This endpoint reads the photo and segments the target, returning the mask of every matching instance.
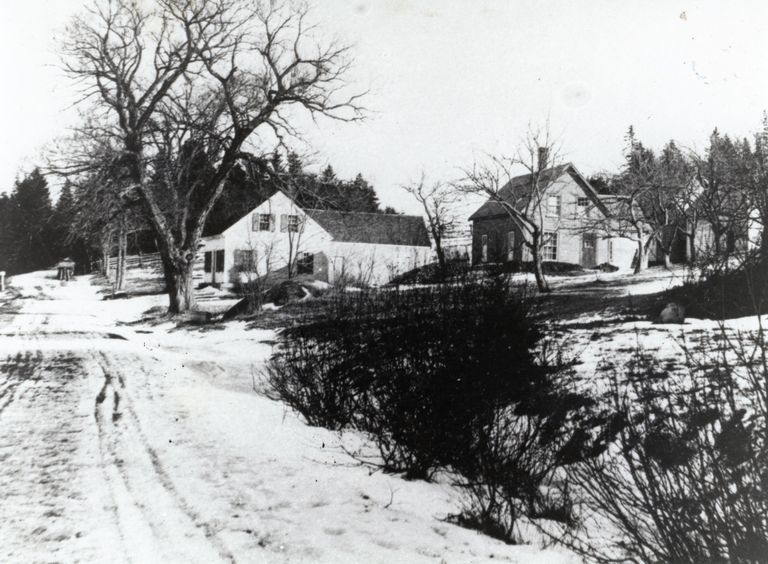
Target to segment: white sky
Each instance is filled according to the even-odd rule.
[[[306,140],[318,156],[317,166],[331,162],[341,177],[351,177],[359,171],[373,183],[383,202],[407,211],[418,211],[397,186],[418,178],[423,169],[432,179],[452,179],[479,154],[509,152],[517,145],[529,121],[541,124],[547,117],[561,140],[566,157],[585,173],[614,169],[620,164],[624,132],[633,123],[643,143],[658,147],[671,137],[686,146],[702,148],[712,128],[743,137],[758,128],[763,110],[768,108],[768,3],[754,2],[733,3],[656,1],[424,0],[317,0],[314,14],[328,31],[355,45],[354,82],[372,91],[365,104],[373,111],[367,122],[352,125],[324,122],[307,130]],[[6,78],[0,91],[0,129],[3,133],[0,163],[0,190],[10,190],[17,175],[40,161],[41,148],[74,120],[71,89],[56,67],[55,36],[83,0],[6,0],[0,25],[0,69]]]

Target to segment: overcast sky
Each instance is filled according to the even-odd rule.
[[[737,136],[750,135],[759,125],[763,110],[768,108],[768,4],[761,2],[722,3],[707,2],[629,1],[411,0],[322,0],[315,3],[315,16],[329,32],[354,45],[355,69],[351,78],[363,88],[371,88],[366,104],[372,111],[368,121],[353,125],[324,122],[306,129],[306,142],[315,152],[318,167],[330,162],[343,178],[362,172],[374,185],[382,201],[403,210],[416,211],[398,186],[418,178],[422,170],[432,179],[452,179],[479,154],[511,152],[519,142],[528,122],[541,123],[548,117],[568,159],[585,173],[615,170],[620,163],[624,132],[633,123],[642,142],[657,147],[672,137],[685,146],[703,148],[713,127]],[[42,147],[75,120],[70,87],[56,67],[56,34],[83,4],[82,0],[5,0],[0,25],[0,63],[5,80],[0,91],[0,128],[2,135],[0,190],[9,190],[17,176],[39,162]]]

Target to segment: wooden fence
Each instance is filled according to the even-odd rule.
[[[135,255],[128,255],[125,260],[127,269],[144,268],[150,268],[159,270],[163,267],[159,253],[149,253],[151,254]],[[110,270],[113,270],[117,268],[117,257],[110,257]]]
[[[162,262],[159,252],[139,255],[128,255],[125,260],[126,264],[126,269],[132,269],[145,268],[154,270],[161,274],[162,270]],[[196,284],[202,283],[204,278],[202,254],[198,254],[193,273],[193,278]],[[113,276],[117,266],[117,257],[110,257],[110,276]],[[97,272],[101,270],[101,261],[99,260],[92,264],[92,271]]]

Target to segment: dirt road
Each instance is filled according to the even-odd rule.
[[[154,362],[140,343],[133,342],[100,317],[95,291],[77,283],[62,287],[57,281],[41,279],[38,285],[27,288],[0,306],[0,562],[74,561],[101,562],[225,562],[233,560],[212,529],[186,505],[165,472],[163,459],[147,440],[148,427],[134,408],[134,395],[147,381],[136,382],[136,374],[152,375]],[[145,386],[141,393],[152,393]]]

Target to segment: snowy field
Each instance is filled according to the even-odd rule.
[[[450,485],[408,481],[360,466],[339,447],[360,445],[361,438],[307,426],[283,405],[258,394],[260,368],[271,352],[274,332],[248,329],[242,321],[202,328],[177,328],[173,323],[135,323],[148,309],[165,305],[165,296],[148,294],[126,299],[105,300],[87,276],[62,286],[49,271],[14,277],[11,288],[0,299],[0,562],[382,562],[476,562],[565,563],[579,560],[561,548],[543,548],[541,540],[529,535],[530,544],[511,546],[443,521],[460,507]]]
[[[245,322],[182,327],[143,314],[166,305],[165,296],[144,291],[132,298],[103,300],[104,291],[87,276],[63,285],[48,271],[14,277],[11,288],[0,296],[0,562],[475,562],[566,563],[580,560],[562,548],[547,547],[535,531],[522,531],[529,544],[512,546],[445,522],[445,516],[459,511],[459,501],[449,484],[408,481],[361,466],[344,452],[364,445],[362,437],[307,426],[282,404],[263,397],[260,373],[276,338],[274,331],[250,328]],[[728,321],[724,327],[715,321],[690,319],[681,325],[655,324],[612,307],[682,284],[687,272],[654,270],[635,278],[611,273],[552,279],[563,314],[550,320],[550,329],[578,362],[581,381],[599,391],[603,371],[626,362],[638,344],[669,367],[682,361],[685,344],[722,332],[756,330],[757,317]]]

